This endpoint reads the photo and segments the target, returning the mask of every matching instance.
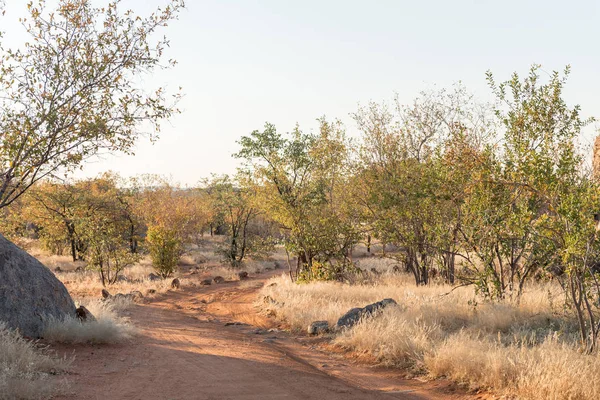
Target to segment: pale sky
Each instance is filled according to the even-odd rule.
[[[187,10],[164,32],[172,41],[166,58],[176,58],[179,63],[177,68],[154,75],[152,82],[176,88],[182,85],[185,96],[179,107],[184,111],[164,125],[160,140],[153,145],[144,140],[138,144],[135,156],[110,157],[85,166],[78,176],[92,176],[109,169],[128,176],[144,173],[165,174],[184,184],[193,184],[212,173],[234,173],[237,163],[230,155],[238,150],[236,139],[264,126],[265,121],[274,122],[280,131],[290,131],[297,121],[306,132],[317,127],[315,119],[322,115],[343,120],[350,132],[356,129],[349,115],[356,110],[359,103],[388,100],[397,92],[402,101],[408,103],[423,89],[449,86],[460,80],[483,100],[490,100],[485,80],[485,70],[492,69],[498,81],[508,79],[513,70],[525,75],[532,63],[540,63],[546,71],[572,66],[572,73],[567,88],[567,101],[581,104],[584,116],[600,116],[600,5],[599,1],[513,0],[349,1],[325,0],[281,1],[187,0]],[[26,0],[7,0],[8,16],[1,20],[9,38],[12,27],[7,21],[25,9]],[[165,2],[160,0],[123,0],[124,5],[144,13]]]

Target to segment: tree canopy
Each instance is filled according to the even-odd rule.
[[[0,208],[10,204],[35,182],[59,171],[70,171],[84,160],[101,152],[131,152],[135,141],[143,134],[142,128],[150,127],[149,135],[152,139],[160,130],[160,122],[178,112],[176,104],[180,94],[169,94],[164,87],[145,88],[140,85],[139,76],[152,73],[156,69],[175,65],[173,60],[163,61],[163,52],[168,43],[167,38],[157,39],[157,33],[176,17],[184,6],[183,0],[169,0],[164,7],[144,18],[129,10],[122,10],[122,0],[111,1],[104,7],[94,7],[91,0],[60,0],[52,10],[45,0],[31,1],[26,4],[27,16],[20,19],[29,39],[19,48],[5,48],[0,35]]]

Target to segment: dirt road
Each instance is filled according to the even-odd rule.
[[[342,356],[323,352],[315,347],[315,339],[294,337],[287,333],[274,329],[273,322],[259,315],[252,305],[265,278],[242,283],[233,282],[207,287],[184,287],[161,296],[148,303],[134,306],[130,312],[131,321],[140,329],[139,336],[131,343],[119,345],[76,346],[73,374],[66,377],[71,388],[59,399],[187,399],[210,400],[233,399],[325,399],[329,400],[400,399],[455,399],[467,397],[458,393],[451,393],[451,386],[444,382],[430,383],[402,379],[396,372],[355,365]]]

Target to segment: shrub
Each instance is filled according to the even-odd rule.
[[[182,246],[181,241],[178,237],[175,232],[158,226],[149,227],[146,239],[152,260],[152,264],[158,274],[164,278],[171,276],[175,271],[182,252]]]

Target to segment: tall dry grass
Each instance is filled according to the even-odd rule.
[[[372,282],[352,285],[330,282],[318,282],[307,284],[294,284],[285,276],[274,279],[265,285],[262,294],[276,300],[267,307],[274,310],[277,318],[289,324],[293,331],[304,331],[311,322],[325,319],[333,326],[338,318],[351,308],[358,307],[386,298],[394,298],[399,306],[390,306],[373,318],[365,319],[352,328],[332,335],[333,343],[357,354],[368,354],[383,365],[408,369],[414,373],[432,377],[446,377],[475,390],[491,390],[498,394],[530,399],[600,399],[600,381],[596,378],[600,370],[600,355],[584,355],[579,348],[577,322],[563,310],[560,287],[550,284],[532,285],[519,302],[490,303],[476,298],[472,288],[465,287],[454,290],[448,285],[436,284],[425,287],[416,287],[410,275],[384,273],[370,277]],[[373,266],[377,269],[386,269],[381,266]]]
[[[118,311],[125,309],[130,305],[126,299],[120,299],[115,301],[104,301],[96,300],[88,302],[85,306],[97,320],[82,322],[75,317],[70,316],[66,316],[62,318],[48,318],[46,327],[43,334],[43,338],[51,342],[70,343],[79,343],[108,344],[125,342],[133,338],[137,334],[137,329],[125,318],[119,315]]]
[[[66,359],[53,357],[43,348],[38,347],[35,343],[22,338],[16,331],[8,329],[4,322],[0,322],[0,400],[17,399],[30,399],[49,398],[55,391],[56,387],[50,377],[55,374],[63,372],[69,367],[70,361]]]
[[[145,261],[129,267],[120,273],[123,279],[105,288],[112,294],[121,293],[125,294],[135,291],[139,291],[145,295],[152,291],[156,293],[163,293],[167,291],[171,288],[171,279],[152,280],[148,277],[154,271],[149,263]],[[93,271],[76,272],[72,271],[66,271],[62,272],[55,272],[56,277],[63,282],[72,296],[78,299],[97,298],[101,298],[101,292],[104,287],[98,274]]]

